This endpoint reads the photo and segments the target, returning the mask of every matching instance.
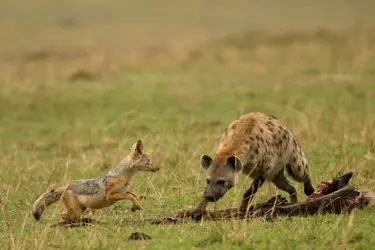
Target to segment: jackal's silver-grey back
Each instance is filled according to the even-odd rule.
[[[39,220],[44,209],[61,198],[67,210],[62,215],[63,220],[68,220],[77,219],[86,208],[98,209],[109,206],[118,201],[125,199],[130,199],[133,203],[132,212],[141,209],[138,198],[132,193],[128,191],[130,182],[134,174],[140,171],[145,171],[154,172],[160,169],[153,165],[150,158],[143,151],[143,143],[139,140],[132,148],[130,154],[119,162],[116,166],[109,170],[105,176],[92,179],[84,179],[73,182],[61,188],[48,191],[39,197],[34,204],[33,209],[33,214],[36,220]]]

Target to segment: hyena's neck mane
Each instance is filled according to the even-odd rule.
[[[224,163],[226,162],[228,157],[231,156],[236,156],[243,162],[245,159],[245,151],[242,143],[242,139],[237,136],[238,135],[229,137],[227,131],[226,134],[222,136],[221,140],[220,140],[216,149],[216,153],[214,157],[214,162],[220,164],[220,163]]]
[[[243,153],[239,152],[238,152],[235,150],[221,150],[223,151],[218,151],[215,155],[213,161],[215,162],[213,163],[219,164],[226,163],[228,157],[231,156],[236,156],[244,163],[245,158]]]

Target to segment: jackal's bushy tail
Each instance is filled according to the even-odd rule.
[[[57,189],[53,189],[46,192],[39,197],[35,202],[33,208],[33,215],[35,219],[35,220],[39,221],[43,212],[45,208],[58,201],[61,197],[65,189],[66,188],[61,188]]]

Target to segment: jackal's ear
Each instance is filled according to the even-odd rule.
[[[136,145],[136,150],[141,154],[143,154],[143,142],[140,140],[139,139]]]
[[[237,156],[229,156],[227,159],[226,163],[229,167],[230,166],[237,172],[241,171],[242,167],[243,167],[242,162]]]
[[[211,157],[207,155],[202,155],[201,158],[200,163],[202,168],[206,170],[210,167],[213,161]]]
[[[137,155],[139,154],[143,154],[143,144],[141,140],[137,140],[139,141],[133,145],[132,150],[131,150],[133,154]]]

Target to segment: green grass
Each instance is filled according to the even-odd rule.
[[[272,224],[256,218],[252,221],[209,222],[159,226],[139,223],[142,218],[175,215],[178,211],[196,206],[205,183],[205,176],[199,165],[200,154],[213,154],[217,140],[228,124],[243,112],[260,111],[275,115],[290,127],[301,142],[310,164],[314,186],[320,181],[330,179],[340,171],[353,170],[354,176],[351,183],[361,190],[372,190],[375,182],[375,38],[373,31],[375,20],[370,10],[375,6],[371,1],[352,2],[348,1],[313,1],[308,6],[296,1],[288,1],[282,5],[272,1],[262,3],[237,1],[237,5],[227,5],[223,0],[216,3],[172,4],[162,0],[159,5],[150,6],[145,2],[123,2],[113,0],[106,3],[77,2],[34,4],[30,1],[22,5],[3,1],[0,6],[0,29],[3,41],[0,51],[0,243],[6,249],[125,249],[272,249],[371,249],[375,242],[372,231],[375,224],[374,209],[369,207],[350,215],[328,215],[317,217],[277,218]],[[35,200],[46,189],[60,186],[71,180],[101,176],[128,152],[132,144],[139,139],[143,140],[146,151],[162,169],[156,173],[140,173],[134,177],[132,185],[135,193],[146,196],[142,203],[143,210],[132,214],[130,201],[119,202],[113,206],[87,214],[103,223],[92,227],[68,229],[49,227],[60,221],[61,204],[53,205],[46,210],[40,223],[35,223],[30,210]],[[245,188],[250,185],[250,180],[241,175],[239,184],[209,210],[238,206]],[[256,201],[264,201],[277,193],[288,196],[268,183],[257,194]],[[149,241],[128,241],[127,237],[134,231],[141,231],[154,237]],[[299,201],[305,199],[302,184],[297,184]]]

